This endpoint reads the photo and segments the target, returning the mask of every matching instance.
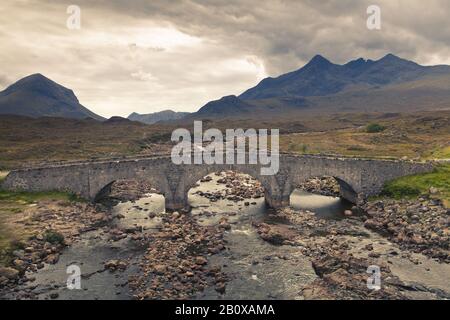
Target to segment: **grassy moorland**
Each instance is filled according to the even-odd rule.
[[[41,202],[59,201],[68,205],[76,201],[81,200],[70,194],[58,192],[39,192],[35,193],[19,192],[11,192],[0,189],[0,265],[8,265],[11,261],[11,255],[14,250],[19,249],[23,249],[24,244],[27,239],[36,234],[42,230],[36,230],[32,223],[32,217],[26,214],[26,210],[38,206]],[[48,235],[53,237],[55,235]]]
[[[402,158],[406,157],[410,159],[450,159],[450,113],[446,112],[439,115],[421,114],[395,115],[388,117],[381,116],[377,119],[371,119],[364,125],[342,129],[313,132],[296,133],[283,135],[280,142],[282,150],[299,153],[322,154],[333,154],[374,158]]]
[[[450,158],[450,111],[401,114],[397,113],[385,114],[332,114],[325,116],[301,114],[287,118],[273,119],[207,120],[203,122],[204,128],[217,127],[223,131],[228,128],[279,128],[281,133],[280,144],[281,151],[312,154],[335,154],[339,155],[383,158],[438,159]],[[169,152],[171,146],[170,137],[173,130],[180,127],[191,128],[193,122],[185,123],[181,122],[168,125],[146,125],[125,120],[108,121],[103,123],[92,120],[76,120],[52,118],[30,119],[32,118],[2,116],[0,123],[0,170],[9,170],[23,166],[44,163],[51,161],[97,159],[110,157],[140,155]],[[375,125],[380,126],[382,130],[368,130]]]
[[[171,128],[162,128],[158,126],[149,126],[134,122],[127,121],[119,122],[100,122],[93,120],[78,120],[54,118],[46,118],[34,119],[22,117],[2,116],[0,123],[0,170],[8,170],[26,165],[30,165],[52,161],[90,159],[113,157],[117,156],[159,152],[161,148],[159,142],[162,140],[166,141],[170,139]],[[168,132],[168,136],[163,135]]]

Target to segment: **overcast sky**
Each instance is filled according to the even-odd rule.
[[[321,54],[336,63],[343,63],[359,57],[377,59],[390,52],[422,64],[450,64],[450,0],[379,0],[375,1],[355,0],[209,0],[98,0],[45,1],[41,0],[1,0],[0,5],[0,90],[26,75],[40,73],[73,90],[82,104],[99,114],[108,117],[114,115],[127,116],[130,112],[148,113],[169,109],[180,111],[195,111],[207,102],[231,94],[239,94],[268,76],[276,76],[299,68],[316,54]],[[381,7],[382,30],[372,32],[366,28],[367,6],[377,4]],[[78,5],[81,10],[81,30],[71,30],[66,27],[68,5]]]

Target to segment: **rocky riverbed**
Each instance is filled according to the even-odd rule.
[[[121,181],[113,185],[111,196],[100,205],[57,203],[41,203],[26,210],[15,223],[33,223],[34,230],[39,230],[23,248],[14,253],[14,259],[9,266],[0,268],[0,298],[9,299],[253,299],[450,299],[448,231],[449,211],[438,201],[426,198],[415,200],[376,200],[351,210],[344,206],[329,206],[325,215],[299,207],[275,211],[265,208],[262,185],[250,177],[232,172],[221,172],[207,176],[190,192],[191,212],[165,213],[164,198],[143,182]],[[66,289],[67,265],[81,265],[83,290],[70,290]],[[302,186],[310,191],[336,195],[335,179],[317,179]],[[380,267],[381,290],[368,289],[368,266]],[[308,198],[299,192],[293,202],[307,206]],[[325,203],[341,200],[331,197],[323,197]]]
[[[15,290],[17,286],[34,280],[33,274],[39,270],[44,268],[45,264],[54,264],[58,262],[61,252],[68,246],[80,240],[80,235],[90,230],[95,229],[108,223],[112,219],[110,213],[95,206],[85,203],[69,203],[65,201],[43,201],[39,203],[30,205],[15,217],[14,221],[9,222],[12,227],[17,227],[26,230],[30,235],[27,241],[15,244],[16,249],[10,255],[10,263],[6,266],[0,266],[0,295],[5,292]]]
[[[366,213],[367,219],[364,224],[366,228],[373,230],[388,237],[390,240],[413,252],[420,253],[446,263],[450,263],[450,210],[444,207],[441,201],[427,197],[421,197],[417,200],[380,200],[367,203],[362,207]]]

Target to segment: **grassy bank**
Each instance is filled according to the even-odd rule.
[[[72,194],[57,192],[40,192],[36,193],[18,192],[11,192],[0,189],[0,265],[7,265],[11,263],[12,251],[23,248],[25,241],[42,230],[35,230],[27,225],[27,219],[31,219],[24,214],[25,209],[38,205],[41,201],[48,201],[57,200],[69,203],[81,200]]]
[[[394,180],[386,184],[381,195],[397,199],[406,198],[415,198],[421,195],[428,194],[430,193],[430,188],[435,188],[437,192],[431,196],[444,200],[443,201],[447,208],[450,204],[450,164],[445,164],[437,167],[434,171],[430,173],[408,176]]]

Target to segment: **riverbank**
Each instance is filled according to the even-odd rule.
[[[110,222],[110,216],[108,212],[90,204],[82,202],[70,195],[59,193],[18,193],[1,191],[0,196],[1,227],[0,270],[0,294],[10,291],[23,284],[34,280],[33,273],[44,268],[46,264],[54,264],[58,262],[61,252],[67,247],[78,241],[83,233]]]
[[[36,232],[20,251],[14,250],[14,259],[20,259],[7,267],[12,278],[3,283],[0,296],[5,299],[291,299],[450,299],[450,266],[448,262],[448,210],[434,199],[404,200],[375,200],[351,211],[342,206],[329,206],[330,213],[323,215],[298,207],[274,211],[265,207],[262,188],[259,182],[247,176],[229,172],[211,174],[202,180],[189,194],[192,212],[164,212],[164,199],[147,184],[130,181],[121,181],[113,185],[111,196],[98,206],[62,200],[41,199],[33,203],[27,203],[11,222],[17,227],[28,227]],[[78,264],[82,271],[82,290],[69,290],[65,287],[67,265]],[[380,267],[381,291],[367,288],[368,266]],[[44,233],[51,229],[55,235],[61,234],[64,241],[52,244]],[[294,203],[307,205],[308,198],[299,193],[294,195]],[[341,200],[331,197],[323,197],[324,203]],[[18,269],[19,260],[27,265],[26,269]],[[309,186],[319,186],[322,180],[314,180]],[[417,245],[418,235],[424,241]],[[55,242],[62,238],[54,235]]]

